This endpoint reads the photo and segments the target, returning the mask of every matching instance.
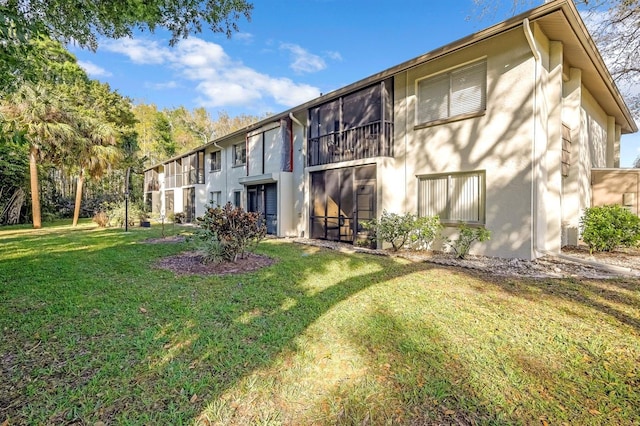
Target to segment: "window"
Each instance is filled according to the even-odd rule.
[[[485,220],[485,171],[476,171],[474,172],[431,175],[418,177],[418,212],[419,216],[431,216],[438,215],[443,223],[456,223],[460,221],[468,223],[484,224]]]
[[[240,166],[245,164],[246,162],[246,145],[243,141],[243,143],[237,144],[233,146],[233,166]]]
[[[215,171],[220,171],[221,169],[221,151],[215,151],[217,152],[212,152],[210,155],[210,171],[214,172]]]
[[[477,63],[417,81],[417,91],[418,101],[416,111],[416,124],[423,124],[465,115],[480,113],[486,109],[486,60]]]
[[[220,207],[221,205],[221,192],[219,191],[213,191],[215,192],[210,192],[210,203],[212,207]]]
[[[237,207],[242,207],[241,198],[242,191],[234,191],[234,205]]]

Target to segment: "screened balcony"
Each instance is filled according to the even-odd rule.
[[[309,139],[308,158],[308,165],[311,166],[383,156],[393,157],[393,122],[375,122],[366,125]]]
[[[307,166],[313,166],[383,156],[394,156],[393,92],[393,79],[391,78],[355,92],[345,95],[309,110],[309,130],[307,152]]]
[[[205,184],[204,163],[204,151],[200,151],[169,162],[165,164],[165,188],[174,188],[196,184]]]

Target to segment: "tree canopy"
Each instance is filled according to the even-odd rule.
[[[29,66],[31,60],[37,60],[37,50],[28,41],[38,36],[44,36],[65,43],[71,42],[96,50],[99,37],[116,38],[131,36],[135,30],[148,31],[164,28],[171,33],[171,45],[193,33],[201,32],[204,24],[213,32],[222,32],[229,36],[238,29],[237,22],[243,16],[249,21],[253,6],[245,0],[126,0],[99,0],[80,2],[61,0],[0,0],[0,53],[0,92],[17,87],[24,80],[33,80],[37,77]]]

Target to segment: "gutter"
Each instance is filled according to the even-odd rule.
[[[531,31],[530,24],[528,18],[524,18],[522,23],[525,36],[533,55],[535,61],[534,78],[533,109],[533,126],[532,149],[532,166],[531,189],[531,205],[532,209],[531,232],[531,253],[533,258],[538,257],[537,231],[538,229],[538,198],[537,194],[538,178],[537,143],[537,132],[538,106],[538,79],[541,73],[539,71],[541,60],[541,55],[535,44],[534,36]]]

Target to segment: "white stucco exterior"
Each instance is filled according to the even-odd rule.
[[[418,213],[420,179],[474,173],[482,183],[476,204],[482,209],[473,225],[486,227],[492,234],[491,241],[473,246],[472,254],[532,259],[548,253],[557,253],[564,244],[577,244],[579,217],[591,201],[591,168],[618,167],[620,134],[638,130],[608,74],[583,25],[571,1],[553,1],[513,19],[277,115],[203,146],[205,181],[196,185],[196,215],[201,215],[213,191],[222,193],[221,202],[234,202],[239,190],[243,209],[261,208],[278,214],[273,233],[279,236],[311,236],[313,220],[325,220],[319,229],[332,223],[336,234],[325,233],[326,238],[355,239],[359,231],[358,216],[365,205],[377,218],[385,211]],[[433,121],[420,122],[418,110],[423,84],[478,64],[486,69],[482,109]],[[362,93],[378,93],[381,114],[374,123],[364,108],[350,110],[360,118],[339,116],[326,135],[316,134],[325,121],[322,105],[346,105]],[[317,194],[339,204],[319,216]],[[174,211],[180,211],[184,204],[182,188],[174,188]],[[236,146],[246,148],[247,162],[234,164]],[[211,171],[211,152],[221,153],[221,170]],[[331,182],[340,182],[342,202],[331,199],[336,189]],[[444,235],[454,235],[458,227],[449,221]],[[366,170],[367,181],[358,175],[358,170]],[[329,211],[339,211],[340,217],[331,218]],[[161,186],[160,192],[172,189]]]

